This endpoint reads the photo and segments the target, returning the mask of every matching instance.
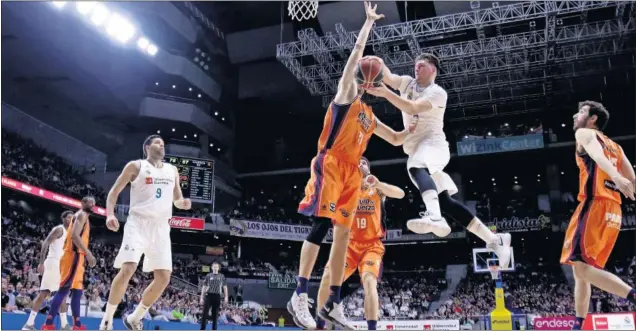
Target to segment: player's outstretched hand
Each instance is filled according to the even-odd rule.
[[[120,226],[118,220],[115,216],[107,216],[106,223],[106,227],[110,230],[116,232],[117,232]]]
[[[372,21],[375,21],[379,19],[384,18],[383,14],[376,14],[377,4],[372,6],[370,2],[366,1],[365,2],[365,8],[367,20],[368,19]]]
[[[365,183],[370,187],[374,187],[378,182],[378,178],[373,175],[367,175],[369,176],[365,177]]]
[[[93,255],[93,254],[89,252],[85,255],[86,259],[86,260],[89,266],[90,267],[92,268],[96,266],[96,259]]]
[[[366,92],[377,97],[384,97],[384,98],[390,93],[392,93],[384,83],[379,83],[381,84],[377,87],[370,88],[366,89]]]
[[[620,192],[621,192],[628,198],[632,200],[636,200],[635,198],[634,189],[634,183],[622,176],[618,176],[618,177],[612,179],[616,185]]]

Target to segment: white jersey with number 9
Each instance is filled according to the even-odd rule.
[[[160,168],[155,167],[146,160],[140,160],[140,171],[136,178],[131,182],[130,201],[130,215],[147,220],[168,221],[172,216],[172,212],[173,194],[176,182],[176,168],[172,165],[164,162]]]

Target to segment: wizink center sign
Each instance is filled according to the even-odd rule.
[[[497,138],[477,140],[469,140],[457,142],[457,155],[460,156],[485,154],[525,150],[544,148],[543,134],[532,134],[534,135],[514,136],[501,138]]]

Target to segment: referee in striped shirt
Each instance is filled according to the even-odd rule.
[[[221,295],[223,295],[225,304],[228,302],[228,292],[227,283],[224,275],[219,273],[220,265],[216,261],[212,265],[212,272],[205,277],[201,294],[200,302],[203,306],[203,309],[201,321],[200,330],[205,330],[211,307],[212,311],[211,316],[213,324],[212,330],[217,330],[217,323],[219,310],[221,303]]]

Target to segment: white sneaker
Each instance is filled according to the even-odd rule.
[[[350,326],[344,313],[343,304],[332,303],[332,304],[327,303],[318,313],[319,317],[345,330],[354,330],[353,326]]]
[[[104,322],[102,322],[99,327],[99,330],[113,330],[112,323]]]
[[[499,264],[501,269],[507,269],[511,261],[511,235],[508,233],[504,233],[500,234],[496,234],[497,238],[497,241],[493,242],[487,244],[487,248],[492,249],[497,256],[499,260]]]
[[[303,293],[299,295],[294,291],[294,293],[287,305],[287,309],[292,316],[295,323],[298,326],[302,328],[311,330],[316,329],[316,322],[312,316],[309,309],[314,301],[311,299],[309,299],[307,293]]]
[[[427,212],[420,213],[420,218],[407,221],[407,228],[411,231],[415,233],[420,234],[432,233],[439,237],[446,237],[451,233],[451,229],[445,219],[441,216],[433,218],[431,214],[427,210]]]
[[[25,324],[22,328],[21,330],[31,330],[33,331],[37,329],[35,327],[34,324],[28,325],[30,324]]]

